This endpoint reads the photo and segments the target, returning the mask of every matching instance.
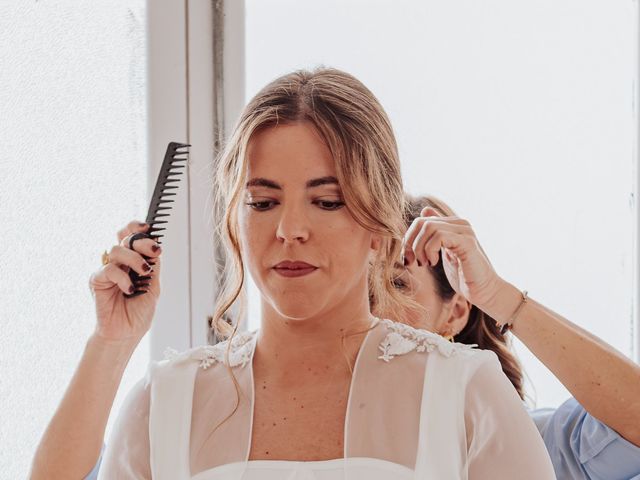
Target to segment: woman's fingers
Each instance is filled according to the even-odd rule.
[[[123,248],[133,251],[138,252],[147,256],[155,258],[159,256],[162,252],[161,247],[156,241],[150,238],[141,238],[133,241],[133,250],[129,249],[129,241],[132,235],[136,235],[133,233],[128,235],[121,240],[120,245]]]
[[[462,261],[471,250],[473,237],[466,232],[456,231],[449,229],[439,229],[429,238],[422,248],[422,250],[427,260],[433,266],[437,265],[441,249],[446,249],[451,252]],[[447,260],[452,261],[448,257]]]
[[[144,233],[149,229],[149,225],[137,221],[133,221],[117,232],[119,245],[114,245],[108,253],[109,257],[109,263],[93,274],[90,279],[90,289],[109,289],[115,284],[125,293],[132,293],[135,289],[128,274],[131,268],[140,276],[154,276],[157,259],[162,252],[161,247],[152,238],[141,238],[134,241],[133,249],[129,249],[129,238],[136,233]],[[143,256],[149,257],[148,262]]]
[[[129,235],[141,232],[145,232],[149,229],[149,225],[139,221],[131,221],[123,228],[117,232],[118,243],[121,244],[124,238],[129,236]]]
[[[500,283],[500,278],[495,271],[478,241],[475,233],[468,221],[455,217],[447,217],[430,216],[416,218],[405,236],[405,251],[406,266],[414,260],[424,265],[428,262],[431,266],[436,266],[442,251],[443,267],[448,280],[455,291],[462,294],[468,301],[482,309],[486,305],[490,304]],[[423,210],[427,214],[432,212]]]
[[[441,230],[453,232],[462,235],[473,235],[473,231],[467,221],[454,217],[417,217],[408,230],[405,236],[403,249],[405,258],[405,265],[409,265],[415,260],[419,265],[423,265],[429,262],[433,267],[437,264],[439,256],[439,249],[430,248],[429,250],[425,250],[425,246],[437,232]]]
[[[424,234],[419,239],[419,243],[414,241],[414,246],[417,258],[424,264],[428,263],[433,267],[437,265],[441,247],[446,247],[457,253],[457,248],[464,240],[472,235],[470,227],[463,225],[457,225],[441,222],[430,221],[424,224],[423,228]]]
[[[91,291],[106,290],[111,289],[115,284],[123,293],[132,293],[135,289],[130,279],[128,274],[124,272],[120,266],[114,263],[109,263],[91,275],[89,282]]]
[[[117,265],[123,265],[133,269],[137,273],[140,275],[146,275],[152,271],[153,267],[144,259],[140,253],[120,245],[117,245],[112,247],[111,251],[109,252],[110,264],[114,263]]]

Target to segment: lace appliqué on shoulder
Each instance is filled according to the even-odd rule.
[[[181,352],[179,352],[171,347],[167,347],[164,352],[164,359],[174,363],[178,363],[191,360],[200,362],[199,366],[205,370],[215,363],[225,363],[226,350],[230,340],[226,340],[213,345],[200,346]],[[256,332],[239,332],[232,338],[229,354],[229,366],[234,367],[240,365],[244,367],[251,359]]]
[[[469,350],[479,346],[475,344],[470,345],[450,342],[437,334],[420,329],[416,329],[405,324],[382,318],[381,322],[390,330],[378,347],[383,353],[378,358],[387,362],[396,356],[408,353],[414,350],[418,352],[431,352],[435,350],[446,357],[453,355],[462,350]]]

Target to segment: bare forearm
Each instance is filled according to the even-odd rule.
[[[640,366],[636,364],[602,340],[530,298],[514,323],[512,331],[531,351],[540,361],[544,363],[591,415],[612,428],[629,441],[640,447]],[[521,299],[519,290],[511,284],[505,284],[499,300],[489,313],[498,321],[507,321]]]
[[[84,478],[94,466],[99,456],[110,411],[125,369],[137,344],[103,340],[101,337],[91,336],[87,342],[83,355],[61,402],[45,431],[36,451],[32,464],[31,479],[50,478]]]

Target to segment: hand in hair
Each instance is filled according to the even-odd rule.
[[[442,259],[447,279],[456,292],[462,294],[468,301],[482,310],[494,300],[503,282],[494,269],[479,243],[469,222],[456,216],[440,216],[432,207],[424,207],[419,217],[415,218],[406,233],[403,242],[403,251],[406,267],[415,261],[421,266],[426,265],[433,267]]]

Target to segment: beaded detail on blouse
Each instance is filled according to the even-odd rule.
[[[396,356],[405,354],[415,350],[419,352],[431,352],[436,351],[446,357],[453,355],[462,350],[469,350],[475,348],[476,344],[470,345],[449,342],[440,335],[421,329],[416,329],[405,324],[386,319],[375,319],[373,325],[383,323],[389,331],[379,345],[379,349],[383,354],[377,357],[387,363]],[[206,369],[217,363],[225,363],[226,352],[229,341],[225,340],[214,345],[199,346],[180,352],[170,347],[165,348],[164,359],[174,363],[181,363],[188,360],[200,361],[200,368]],[[229,353],[229,366],[234,367],[239,366],[244,367],[251,359],[255,341],[257,337],[257,331],[250,332],[239,332],[232,338]]]
[[[387,327],[389,331],[378,347],[383,352],[378,358],[388,362],[396,356],[408,353],[414,350],[418,352],[431,352],[436,350],[445,357],[449,357],[462,350],[469,350],[478,346],[475,344],[470,345],[450,342],[439,335],[422,329],[416,329],[408,325],[387,319],[380,320]]]
[[[206,369],[217,362],[225,363],[226,352],[229,341],[227,340],[214,345],[198,346],[182,352],[179,352],[171,347],[167,347],[164,352],[164,359],[173,362],[182,362],[186,360],[195,360],[200,362],[200,367]],[[251,332],[237,332],[232,339],[229,354],[229,365],[232,367],[240,366],[244,367],[250,360],[256,335],[256,331]]]

